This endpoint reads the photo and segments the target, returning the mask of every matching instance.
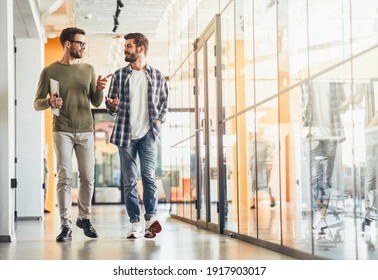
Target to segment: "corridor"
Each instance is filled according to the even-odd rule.
[[[99,239],[88,239],[76,226],[73,230],[73,242],[58,243],[54,240],[59,233],[59,219],[57,213],[45,214],[45,219],[41,221],[33,220],[22,220],[16,222],[16,241],[7,243],[0,243],[0,259],[5,260],[295,260],[289,256],[223,235],[208,231],[169,217],[169,204],[159,205],[158,217],[162,224],[164,230],[154,239],[127,240],[126,235],[129,225],[124,205],[94,205],[93,210],[93,215],[91,220],[99,235]],[[77,215],[77,207],[73,205],[73,219],[75,222]]]

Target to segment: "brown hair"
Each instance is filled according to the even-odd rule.
[[[75,35],[78,34],[85,35],[85,31],[81,29],[74,27],[68,27],[70,28],[65,28],[61,33],[60,38],[60,42],[63,47],[66,41],[71,41],[75,40]]]
[[[147,37],[141,33],[130,33],[124,36],[124,38],[125,40],[130,39],[134,39],[134,42],[137,47],[144,46],[144,52],[146,56],[149,48],[149,42]]]

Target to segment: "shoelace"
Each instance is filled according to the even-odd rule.
[[[83,221],[84,227],[88,227],[90,230],[94,230],[94,229],[90,221],[89,220],[85,220]]]
[[[139,228],[139,224],[134,223],[133,225],[132,223],[131,231],[136,232],[136,231],[140,231]]]

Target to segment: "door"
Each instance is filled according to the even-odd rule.
[[[92,109],[94,120],[95,153],[95,187],[93,199],[93,204],[104,204],[123,203],[123,195],[121,179],[121,169],[119,156],[117,147],[109,142],[114,124],[114,117],[110,115],[105,109]]]
[[[218,118],[219,98],[220,94],[219,77],[217,70],[219,63],[218,59],[219,57],[217,48],[218,34],[217,30],[219,18],[218,15],[210,24],[202,35],[194,44],[196,68],[195,71],[196,85],[197,111],[197,127],[196,131],[197,145],[197,149],[198,183],[198,198],[197,205],[198,225],[216,231],[220,232],[221,217],[220,215],[223,204],[219,202],[221,181],[219,169],[222,164],[219,160],[220,151]]]

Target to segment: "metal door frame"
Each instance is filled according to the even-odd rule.
[[[225,191],[224,176],[223,149],[223,124],[220,120],[222,116],[222,105],[221,48],[220,16],[218,13],[209,24],[199,38],[193,43],[195,68],[194,72],[195,84],[195,94],[198,89],[198,61],[197,57],[199,50],[203,49],[204,91],[204,100],[205,138],[205,182],[204,186],[200,185],[201,180],[200,175],[200,145],[199,133],[202,129],[198,114],[199,105],[198,98],[196,93],[196,147],[197,183],[197,225],[204,228],[221,233],[223,233],[225,218]],[[215,34],[214,54],[216,57],[216,94],[217,134],[218,152],[217,150],[218,166],[217,174],[218,182],[218,201],[217,205],[218,219],[218,223],[211,222],[210,201],[210,168],[209,127],[209,109],[208,76],[208,48],[207,41]],[[200,211],[202,187],[204,187],[205,197],[206,217],[201,217],[201,211]]]

